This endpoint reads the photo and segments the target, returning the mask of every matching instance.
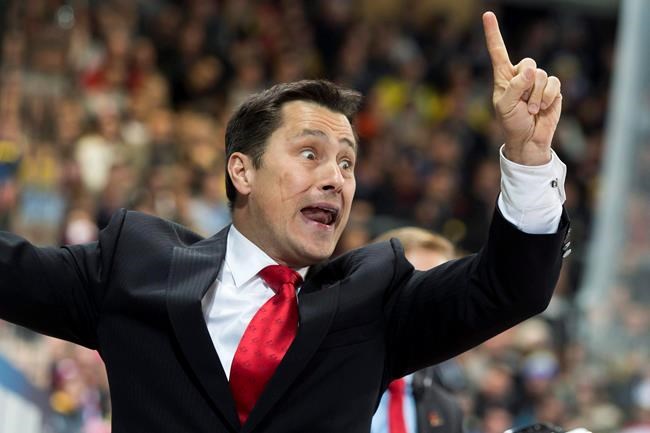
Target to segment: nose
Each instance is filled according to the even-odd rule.
[[[320,189],[324,191],[329,191],[340,192],[342,189],[345,180],[343,176],[340,168],[337,161],[333,161],[322,165],[321,170]]]

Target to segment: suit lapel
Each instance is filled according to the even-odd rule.
[[[174,247],[167,289],[167,308],[174,332],[185,357],[200,384],[227,423],[237,432],[241,428],[227,378],[215,349],[204,319],[201,300],[219,273],[225,255],[228,227],[214,236],[189,247]],[[329,273],[322,271],[325,265],[315,265],[310,270],[299,295],[299,309],[300,325],[295,339],[254,407],[242,429],[242,433],[251,432],[268,413],[304,368],[315,352],[329,329],[337,306],[340,282],[331,283],[318,278]]]
[[[185,357],[200,384],[227,423],[235,430],[240,430],[240,425],[227,379],[207,328],[203,314],[201,301],[207,290],[215,280],[221,268],[225,252],[228,227],[214,236],[189,247],[174,247],[167,289],[167,304],[168,312],[174,332]]]
[[[261,395],[243,426],[242,433],[250,433],[269,412],[304,368],[319,346],[330,326],[337,307],[340,282],[324,286],[309,278],[315,272],[310,272],[304,286],[300,289],[299,306],[300,323],[296,337]]]

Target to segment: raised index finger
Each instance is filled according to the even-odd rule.
[[[491,60],[493,68],[495,71],[504,67],[512,68],[504,41],[500,32],[497,19],[493,12],[487,12],[483,14],[483,24],[487,47]]]

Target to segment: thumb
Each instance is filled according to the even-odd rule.
[[[535,72],[534,69],[529,67],[524,69],[523,71],[511,79],[499,102],[499,108],[504,112],[510,111],[521,99],[525,92],[529,90],[533,87],[534,83]]]

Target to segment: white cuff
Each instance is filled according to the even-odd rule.
[[[503,145],[500,150],[501,182],[501,193],[498,199],[498,206],[503,216],[521,231],[532,234],[549,234],[557,231],[562,213],[562,205],[565,200],[565,193],[564,186],[566,175],[566,166],[552,150],[551,162],[540,166],[527,166],[515,163],[503,156]]]

